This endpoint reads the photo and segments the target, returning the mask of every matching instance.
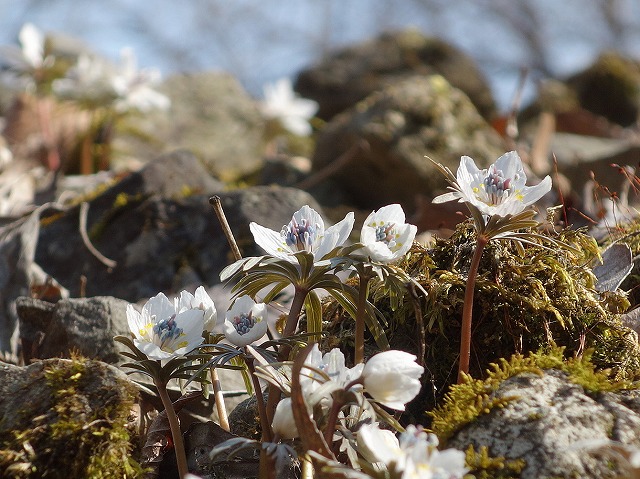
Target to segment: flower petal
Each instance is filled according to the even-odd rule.
[[[266,252],[272,256],[287,260],[291,262],[295,262],[295,258],[291,256],[292,251],[291,251],[283,240],[280,233],[260,225],[252,221],[249,226],[255,242],[259,246]]]
[[[404,410],[404,405],[415,397],[420,390],[421,385],[419,379],[424,371],[424,368],[415,362],[416,356],[403,351],[391,350],[374,355],[365,365],[362,374],[365,390],[376,400],[394,409]]]
[[[370,462],[381,462],[388,465],[392,462],[397,462],[403,458],[404,454],[399,445],[398,439],[392,431],[380,429],[377,424],[365,424],[358,429],[357,439],[358,451]]]
[[[496,170],[501,170],[504,177],[514,179],[517,177],[524,183],[526,182],[526,174],[520,158],[516,151],[509,151],[497,159],[494,163]]]
[[[324,233],[317,248],[313,253],[316,260],[320,260],[327,254],[336,247],[342,245],[348,238],[352,230],[355,221],[354,212],[349,212],[343,220],[328,228]]]
[[[522,193],[522,201],[525,206],[531,205],[537,201],[550,191],[552,186],[552,181],[550,177],[551,176],[547,176],[537,185],[529,187],[525,187]]]

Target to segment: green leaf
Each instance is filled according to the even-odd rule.
[[[311,333],[318,333],[322,331],[322,308],[321,303],[315,291],[311,291],[306,295],[305,302],[305,309],[307,320],[307,330]]]
[[[247,259],[240,259],[229,265],[224,268],[223,269],[220,274],[220,279],[222,283],[226,281],[235,275],[241,270],[243,266]]]

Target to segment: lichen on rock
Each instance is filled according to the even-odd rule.
[[[69,359],[52,359],[35,362],[25,368],[4,364],[0,372],[0,476],[4,478],[57,478],[82,477],[87,478],[142,477],[142,469],[132,456],[134,431],[130,428],[129,418],[137,393],[134,388],[118,370],[104,363],[79,358]]]

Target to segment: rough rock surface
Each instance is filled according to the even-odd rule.
[[[640,113],[640,62],[623,57],[613,52],[605,52],[587,69],[572,76],[567,82],[575,92],[580,103],[584,108],[613,122],[623,126],[629,126],[638,121]]]
[[[59,300],[56,304],[27,297],[20,297],[16,302],[23,357],[26,363],[33,358],[43,359],[56,357],[68,358],[73,351],[85,357],[111,363],[117,363],[126,359],[118,353],[123,348],[112,339],[115,335],[130,335],[126,314],[127,301],[109,297],[76,298]]]
[[[486,80],[471,58],[453,46],[439,39],[427,37],[414,28],[402,31],[385,33],[375,39],[339,50],[329,56],[318,65],[300,72],[294,88],[304,96],[316,100],[319,104],[318,116],[326,120],[351,107],[372,93],[409,76],[420,75],[441,74],[453,85],[466,93],[483,116],[489,118],[495,109],[491,91]]]
[[[117,138],[116,148],[136,158],[152,158],[161,153],[179,148],[188,149],[203,161],[209,171],[217,175],[226,174],[229,178],[254,171],[261,162],[263,143],[263,121],[256,103],[232,75],[216,72],[200,72],[174,75],[165,80],[159,89],[171,99],[171,109],[166,112],[152,112],[143,117],[130,120],[134,126],[155,140],[141,139],[132,136]]]
[[[16,332],[17,317],[15,309],[15,301],[17,297],[29,294],[34,263],[33,265],[39,226],[39,214],[35,213],[8,225],[0,227],[0,353],[7,355],[7,359],[17,359],[11,357],[16,351]]]
[[[69,290],[71,296],[81,296],[82,277],[86,278],[85,296],[112,296],[134,302],[164,292],[179,291],[187,284],[198,283],[208,285],[219,283],[219,272],[233,260],[227,241],[209,201],[211,195],[218,193],[231,228],[244,255],[262,254],[254,244],[248,223],[255,221],[268,227],[279,230],[303,204],[308,204],[320,212],[320,207],[309,194],[297,189],[276,187],[256,187],[226,192],[194,187],[192,181],[202,182],[206,176],[196,172],[194,176],[185,172],[181,176],[159,178],[168,183],[147,183],[143,173],[123,180],[90,202],[87,223],[87,231],[94,247],[105,257],[116,262],[115,266],[105,266],[84,245],[79,232],[79,207],[73,207],[63,211],[52,211],[41,228],[36,253],[36,262],[49,274]],[[176,194],[185,189],[201,193],[188,196]],[[154,168],[153,162],[144,169]]]
[[[475,159],[479,166],[487,166],[505,151],[500,137],[483,119],[463,92],[451,86],[441,75],[425,76],[414,75],[373,94],[351,109],[335,117],[319,135],[316,152],[313,158],[313,170],[321,170],[363,140],[368,146],[357,150],[346,166],[332,178],[349,197],[350,203],[362,208],[375,208],[398,201],[410,210],[418,194],[428,196],[445,188],[447,182],[426,157],[425,154],[455,171],[463,154]],[[326,193],[320,201],[324,204],[331,200]]]
[[[640,447],[640,392],[634,392],[586,394],[584,388],[569,381],[566,374],[557,370],[546,370],[542,376],[534,374],[520,374],[505,381],[492,397],[517,397],[502,408],[495,408],[455,434],[447,446],[465,450],[472,443],[477,451],[480,446],[487,446],[491,456],[502,456],[508,459],[524,459],[527,463],[520,476],[523,479],[536,479],[548,477],[563,478],[590,478],[597,479],[618,477],[607,462],[590,454],[585,446],[578,446],[579,441],[615,440],[630,446]]]

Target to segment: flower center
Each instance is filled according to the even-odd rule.
[[[375,226],[376,241],[385,243],[391,251],[392,250],[399,245],[395,241],[398,236],[395,227],[395,223],[390,223],[389,222]]]
[[[252,317],[252,312],[247,313],[249,314],[243,313],[233,318],[232,323],[238,334],[242,336],[247,333],[253,328],[257,321]]]
[[[316,234],[317,226],[311,225],[307,219],[302,219],[299,224],[294,217],[291,222],[285,227],[283,229],[281,234],[283,235],[286,243],[289,247],[297,251],[312,251],[315,234]]]
[[[512,180],[511,178],[505,178],[502,170],[497,170],[494,164],[489,168],[488,173],[483,182],[482,187],[484,194],[484,198],[479,198],[489,205],[499,205],[510,196],[511,192],[510,188]]]
[[[173,352],[171,345],[175,340],[184,335],[183,329],[178,327],[175,321],[176,314],[173,314],[170,318],[159,321],[153,327],[154,338],[156,343],[161,349],[169,352]]]

